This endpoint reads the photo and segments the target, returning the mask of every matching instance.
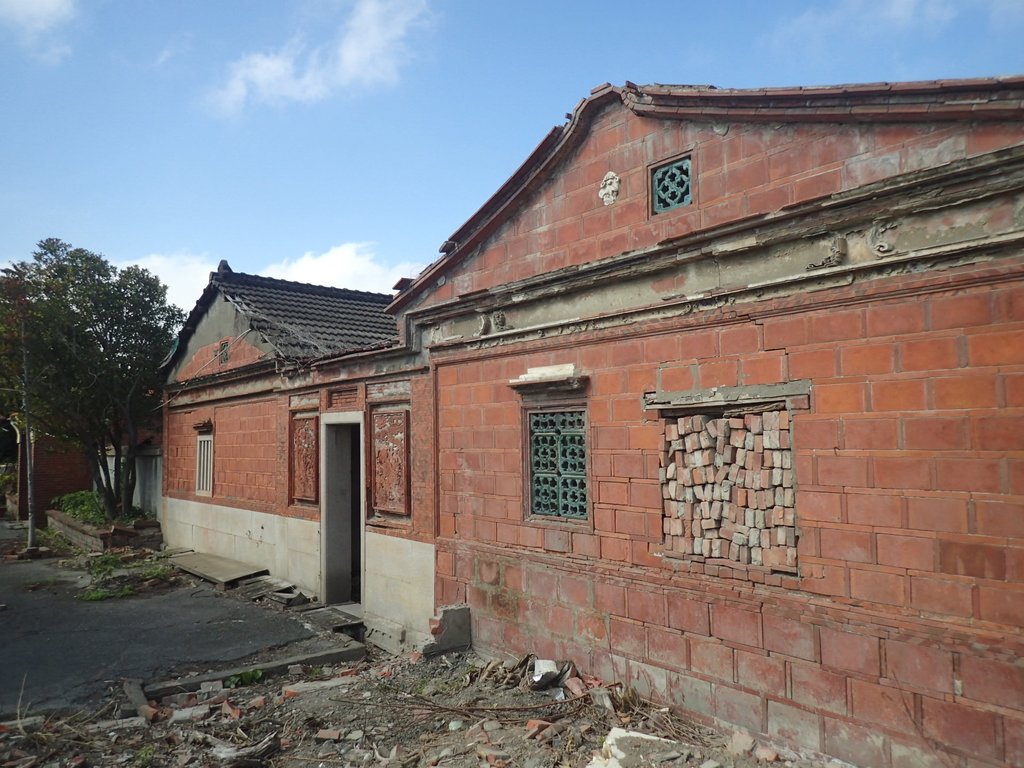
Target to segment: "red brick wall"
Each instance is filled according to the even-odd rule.
[[[261,361],[265,358],[265,353],[245,339],[226,338],[200,348],[182,368],[176,378],[177,381],[185,382],[195,377],[211,376]],[[220,349],[222,341],[229,343],[228,358],[227,362],[220,362]]]
[[[438,357],[440,530],[436,592],[440,603],[466,599],[473,608],[474,641],[484,649],[568,659],[604,677],[632,680],[643,691],[693,710],[863,765],[938,765],[929,744],[984,765],[1024,763],[1024,668],[1020,663],[1024,617],[1024,257],[938,273],[913,275],[731,308],[729,317],[712,313],[651,326],[575,337],[473,358]],[[661,496],[658,472],[662,422],[641,410],[641,392],[811,380],[811,408],[793,413],[800,575],[796,578],[753,569],[746,572],[661,558]],[[590,377],[589,397],[592,525],[543,525],[523,522],[521,403],[507,382],[534,366],[571,363]]]
[[[617,103],[600,112],[582,146],[538,193],[525,200],[520,210],[422,302],[426,304],[634,250],[653,247],[662,241],[845,190],[890,177],[1019,144],[1023,137],[1017,124],[786,125],[732,124],[723,136],[707,123],[664,121],[638,117]],[[693,204],[654,216],[648,216],[649,167],[689,152],[693,160]],[[604,206],[596,191],[609,169],[621,175],[621,192],[615,205]]]
[[[81,450],[68,447],[48,435],[34,434],[32,443],[33,451],[34,498],[37,512],[51,508],[53,499],[60,495],[93,488],[93,482],[90,468]],[[23,459],[19,463],[19,480],[16,492],[20,519],[28,519],[27,463]]]
[[[231,405],[207,406],[186,410],[170,410],[167,418],[165,442],[164,488],[166,494],[180,498],[194,498],[230,506],[241,506],[261,511],[272,511],[277,506],[287,507],[287,441],[288,415],[286,398],[265,398]],[[193,425],[210,418],[213,423],[213,490],[210,496],[195,496],[196,450],[197,433]]]

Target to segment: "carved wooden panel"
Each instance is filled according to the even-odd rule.
[[[404,515],[409,515],[408,493],[409,481],[408,452],[408,412],[403,410],[374,411],[372,419],[373,469],[373,507],[375,511]]]
[[[318,471],[319,464],[318,425],[318,414],[300,413],[293,416],[291,424],[291,479],[293,500],[316,503],[318,499],[319,482]]]

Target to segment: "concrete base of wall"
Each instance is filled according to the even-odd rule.
[[[187,548],[234,559],[250,565],[266,568],[275,576],[292,582],[308,595],[318,595],[321,570],[318,523],[276,515],[180,499],[164,498],[159,518],[167,546]]]
[[[433,639],[430,633],[430,623],[434,610],[434,581],[435,547],[431,544],[366,531],[365,537],[365,583],[363,599],[364,621],[367,627],[367,640],[394,654],[420,646]]]

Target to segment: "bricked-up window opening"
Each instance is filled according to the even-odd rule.
[[[665,549],[693,560],[717,559],[793,573],[797,570],[794,473],[789,414],[785,408],[754,413],[725,413],[682,416],[666,419],[662,459]]]
[[[209,433],[197,435],[196,491],[200,494],[212,494],[213,464],[213,435]]]
[[[537,516],[570,519],[586,519],[588,515],[587,491],[586,426],[586,414],[584,409],[534,411],[528,414],[530,449],[530,485],[532,514]]]
[[[691,159],[686,157],[658,167],[652,170],[651,180],[652,210],[654,214],[665,212],[675,208],[688,205],[692,202],[691,185]]]

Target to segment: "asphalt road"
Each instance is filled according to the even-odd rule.
[[[209,664],[212,669],[261,651],[310,637],[313,633],[293,617],[227,596],[206,585],[175,589],[166,593],[85,603],[74,596],[88,580],[81,572],[58,568],[53,560],[0,564],[0,603],[8,606],[0,612],[0,721],[14,716],[20,707],[22,714],[37,714],[45,710],[88,706],[124,678],[155,679],[181,667]],[[0,520],[0,541],[25,535],[24,531],[12,531]]]

